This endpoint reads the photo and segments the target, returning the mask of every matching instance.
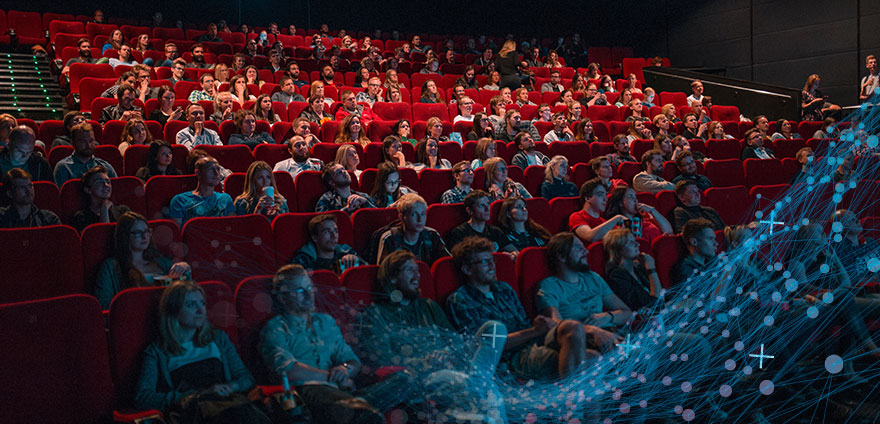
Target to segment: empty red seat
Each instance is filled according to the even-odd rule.
[[[730,225],[735,225],[750,221],[754,217],[749,215],[753,205],[752,199],[747,188],[743,186],[735,186],[733,187],[713,187],[706,190],[705,195],[704,204],[715,209],[718,212],[725,224]]]
[[[34,198],[34,204],[40,209],[46,209],[51,211],[60,217],[62,210],[60,194],[58,189],[54,182],[48,181],[33,181],[35,195]]]
[[[4,305],[0,305],[0,322],[4,323],[3,338],[5,347],[0,350],[0,360],[4,365],[4,371],[0,376],[0,395],[4,401],[4,407],[0,409],[0,421],[8,423],[89,422],[111,422],[114,397],[109,364],[107,342],[101,309],[94,297],[83,295],[70,295],[50,299]],[[53,398],[51,402],[38,393],[45,393],[50,387]]]
[[[420,187],[419,194],[425,199],[428,204],[440,203],[442,195],[445,191],[455,186],[454,178],[452,170],[429,169],[425,169],[418,174]]]
[[[443,121],[450,121],[447,105],[441,104],[415,103],[412,106],[413,121],[426,121],[432,117],[438,117]]]
[[[746,179],[746,184],[750,187],[757,185],[771,185],[788,183],[789,181],[785,180],[782,170],[782,165],[779,159],[746,159],[743,163],[744,174]]]
[[[652,250],[655,261],[656,269],[660,278],[661,283],[664,288],[672,287],[676,283],[673,279],[673,269],[687,254],[683,240],[680,235],[662,235],[652,241]]]
[[[286,145],[278,144],[261,144],[256,146],[253,152],[254,159],[258,161],[262,161],[266,162],[272,166],[279,162],[290,158],[290,154]]]
[[[633,178],[639,173],[642,172],[642,166],[640,163],[632,162],[622,162],[618,167],[617,174],[618,172],[618,177],[624,181],[631,186],[633,182]]]
[[[740,159],[741,157],[742,147],[737,139],[710,139],[706,141],[707,153],[707,157],[718,160],[723,159]]]
[[[774,203],[782,199],[783,195],[791,186],[790,184],[778,184],[776,185],[759,185],[750,188],[749,193],[756,203],[756,210],[766,211],[774,206]]]
[[[730,106],[714,105],[709,110],[711,119],[714,121],[739,121],[740,117],[740,112],[737,106]]]
[[[803,139],[797,139],[787,140],[779,139],[773,141],[772,148],[775,157],[780,159],[787,158],[796,158],[796,153],[802,148],[807,147],[806,141]]]
[[[567,158],[570,166],[573,167],[577,164],[582,163],[587,163],[591,160],[590,147],[588,143],[581,141],[575,142],[555,142],[550,144],[549,151],[551,156],[561,155]]]
[[[217,159],[222,166],[234,172],[246,172],[251,163],[254,161],[250,148],[244,145],[228,145],[224,146],[204,145],[200,145],[199,148],[204,150],[210,155]]]
[[[42,25],[42,19],[39,12],[27,12],[11,10],[7,13],[8,22],[12,23],[9,28],[15,28],[20,44],[27,45],[40,44],[45,45],[47,42]]]
[[[83,281],[81,253],[79,235],[73,228],[61,225],[36,228],[8,229],[0,229],[0,249],[3,253],[3,259],[0,263],[0,274],[4,276],[0,281],[0,303],[37,299],[83,292]]]
[[[687,95],[682,92],[660,92],[659,97],[660,101],[659,101],[658,105],[664,105],[670,103],[674,105],[678,108],[685,106],[688,106],[687,101]]]
[[[76,21],[53,20],[49,24],[49,32],[50,40],[54,40],[57,33],[75,34],[84,37],[86,36],[84,23]]]
[[[621,121],[619,110],[616,106],[610,105],[605,105],[603,106],[592,106],[587,109],[587,115],[591,120],[596,121]]]
[[[353,247],[360,253],[366,252],[371,235],[379,228],[398,219],[399,215],[395,208],[363,208],[356,211],[351,217],[354,244]],[[371,258],[364,258],[369,260]]]
[[[432,204],[427,208],[426,226],[430,227],[438,231],[441,236],[445,236],[448,231],[463,222],[467,221],[469,217],[463,204]]]
[[[153,176],[146,182],[145,187],[147,206],[147,219],[164,219],[167,215],[167,209],[172,198],[178,194],[196,189],[197,181],[195,175],[186,175],[164,176]]]
[[[231,286],[249,275],[270,274],[275,272],[274,238],[268,219],[260,214],[228,217],[198,217],[187,221],[182,230],[184,244],[189,248],[186,260],[191,264],[193,277],[197,280],[215,280],[222,281]]]
[[[746,184],[742,163],[739,159],[726,159],[722,160],[717,160],[705,161],[705,176],[710,179],[715,187],[726,187],[742,185]]]
[[[803,137],[808,138],[812,138],[817,130],[821,130],[825,122],[819,121],[802,121],[798,123],[797,132]]]
[[[400,103],[378,102],[373,106],[373,111],[377,116],[383,120],[394,121],[405,119],[411,121],[413,120],[411,109],[411,106],[407,103]]]
[[[580,197],[558,197],[550,200],[549,205],[553,216],[553,220],[555,223],[553,227],[548,227],[548,230],[552,233],[569,230],[568,226],[569,218],[572,214],[576,212],[582,208],[582,203]]]

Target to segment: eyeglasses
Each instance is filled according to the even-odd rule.
[[[456,172],[459,173],[463,173],[472,174],[474,171],[472,169],[468,168],[467,169],[463,169]]]
[[[314,290],[315,289],[311,286],[305,286],[307,287],[296,288],[298,289],[286,290],[280,290],[278,293],[282,295],[286,295],[297,294],[295,295],[309,294],[313,292]]]
[[[132,238],[141,238],[148,237],[152,234],[150,229],[145,229],[147,230],[139,231],[130,231],[130,234]]]
[[[476,260],[469,263],[472,265],[489,266],[494,263],[494,259],[492,258],[486,258],[478,260]]]

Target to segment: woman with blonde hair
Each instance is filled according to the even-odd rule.
[[[672,124],[682,121],[677,117],[676,112],[676,108],[674,104],[669,103],[662,106],[661,110],[661,114],[667,117]]]
[[[801,108],[803,121],[823,121],[827,115],[839,111],[840,107],[827,101],[827,97],[823,95],[819,88],[821,78],[816,74],[812,74],[808,78],[801,93],[802,99],[802,103]]]
[[[249,166],[245,178],[243,193],[235,198],[234,204],[237,215],[260,214],[270,217],[289,212],[286,200],[277,190],[277,186],[272,167],[264,161],[255,161]]]
[[[217,63],[214,69],[215,87],[215,91],[219,91],[219,87],[224,83],[230,83],[230,71],[229,66],[223,63]]]
[[[324,84],[321,80],[317,80],[310,83],[309,96],[310,100],[313,96],[319,96],[324,99],[324,102],[329,106],[335,103],[333,99],[325,96]],[[309,103],[311,104],[311,99]]]
[[[493,59],[497,70],[500,74],[500,79],[499,88],[509,87],[512,90],[516,90],[523,84],[519,72],[519,68],[522,63],[519,60],[519,56],[516,50],[516,43],[512,40],[506,40],[497,56]]]
[[[472,170],[483,166],[485,161],[496,156],[496,144],[493,138],[484,137],[478,139],[475,149],[475,157],[471,163]]]
[[[648,254],[640,253],[639,244],[631,230],[627,228],[617,228],[609,231],[602,239],[603,247],[609,258],[605,271],[606,279],[610,288],[630,309],[634,311],[652,306],[660,296],[662,288],[653,257]]]
[[[726,134],[723,125],[720,121],[711,121],[708,126],[709,139],[731,139],[735,138],[732,135]]]
[[[569,181],[570,170],[568,160],[565,156],[559,155],[555,155],[545,167],[545,173],[544,180],[540,186],[540,192],[541,196],[548,200],[558,197],[576,197],[578,194],[578,190],[575,184]]]
[[[487,191],[494,200],[505,199],[512,196],[519,196],[526,199],[533,197],[525,188],[524,186],[508,177],[507,165],[503,158],[498,157],[494,157],[486,160],[483,164],[485,171],[485,184]]]
[[[368,139],[362,126],[360,118],[356,115],[352,114],[345,117],[341,122],[336,136],[335,143],[357,143],[364,147],[370,143],[369,137]]]
[[[347,171],[354,173],[357,178],[363,171],[357,168],[360,163],[360,158],[356,148],[352,145],[344,145],[338,148],[335,156],[334,163],[342,165]]]
[[[221,92],[216,94],[214,101],[214,113],[209,118],[210,120],[215,122],[219,126],[224,121],[234,119],[234,96],[228,92]]]
[[[140,119],[132,119],[125,124],[121,137],[121,142],[118,147],[120,154],[124,154],[127,148],[135,144],[149,144],[153,141],[151,132],[148,130],[144,121]]]

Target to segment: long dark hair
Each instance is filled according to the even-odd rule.
[[[609,197],[604,215],[607,217],[613,217],[620,214],[624,214],[623,200],[628,190],[632,189],[629,187],[616,187],[611,193]]]
[[[171,144],[164,140],[158,139],[150,143],[148,155],[146,161],[146,166],[150,172],[150,176],[157,175],[163,175],[162,171],[159,171],[157,158],[161,148],[166,147],[173,152]],[[166,175],[179,175],[180,171],[176,169],[173,165],[169,164],[164,173]]]
[[[497,224],[506,232],[513,232],[513,224],[509,217],[508,212],[512,208],[515,201],[520,200],[527,206],[524,199],[519,196],[512,196],[503,201],[499,210],[497,218]],[[539,238],[540,238],[546,242],[550,239],[551,235],[547,229],[533,220],[529,217],[524,224],[528,233]]]
[[[474,114],[472,130],[476,135],[478,139],[481,138],[486,137],[490,138],[494,140],[494,129],[492,125],[488,126],[486,131],[484,132],[481,125],[481,120],[489,115],[482,112],[478,113]]]
[[[387,196],[390,195],[393,201],[400,197],[400,183],[394,193],[389,193],[385,192],[385,182],[391,174],[399,173],[398,167],[394,163],[386,161],[379,164],[376,179],[370,195],[376,202],[378,207],[387,207]]]
[[[439,149],[439,141],[427,138],[420,142],[415,146],[416,154],[416,162],[426,165],[426,167],[430,167],[430,160],[427,153],[427,145],[429,141],[433,141],[438,144],[438,149],[436,157],[436,165],[440,165],[442,158],[441,153]]]
[[[114,237],[115,247],[116,271],[120,284],[121,289],[146,286],[147,282],[144,276],[132,263],[132,255],[130,245],[131,229],[139,220],[148,223],[145,217],[135,212],[128,211],[117,220]],[[143,258],[148,261],[154,261],[161,256],[151,241],[149,246],[143,253]]]

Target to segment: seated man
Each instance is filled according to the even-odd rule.
[[[797,151],[795,158],[800,166],[798,173],[792,178],[791,183],[792,185],[803,182],[807,182],[808,177],[813,177],[817,182],[821,177],[815,174],[818,168],[814,159],[814,153],[811,147],[803,147]]]
[[[455,164],[452,169],[455,182],[455,187],[445,191],[441,197],[441,202],[446,204],[453,203],[463,203],[467,194],[471,192],[471,185],[473,182],[474,174],[470,162],[465,160]]]
[[[203,90],[193,90],[188,97],[188,101],[195,103],[196,102],[204,100],[213,101],[216,94],[216,88],[213,75],[209,73],[205,73],[200,76],[199,81]]]
[[[197,103],[190,103],[185,110],[189,126],[179,131],[176,136],[177,144],[181,144],[191,150],[196,146],[204,144],[211,145],[223,145],[217,132],[204,126],[205,120],[205,115],[204,108]]]
[[[712,225],[713,230],[723,230],[726,225],[716,210],[710,207],[700,205],[702,193],[694,181],[688,180],[682,180],[675,184],[675,193],[680,205],[673,210],[673,225],[675,233],[680,233],[687,222],[696,218],[703,218],[709,221]]]
[[[542,93],[547,92],[561,92],[565,89],[561,83],[561,74],[559,70],[554,69],[550,73],[550,78],[549,82],[543,83],[540,90]]]
[[[171,67],[174,65],[175,61],[179,59],[178,53],[178,49],[175,43],[171,42],[165,42],[164,49],[165,59],[160,62],[156,67]],[[183,65],[185,68],[185,61]],[[172,72],[174,71],[172,68]]]
[[[867,264],[870,259],[880,257],[880,245],[874,238],[866,237],[862,226],[857,216],[852,211],[841,209],[834,212],[832,216],[832,232],[839,226],[842,238],[840,242],[831,243],[848,274],[851,282],[855,285],[861,284],[869,281],[876,276],[876,272],[872,272]]]
[[[146,65],[140,64],[135,66],[131,69],[136,75],[137,80],[136,91],[137,97],[141,102],[145,102],[150,99],[154,98],[158,98],[159,87],[151,87],[151,68]]]
[[[698,117],[695,113],[689,113],[684,116],[683,125],[684,129],[680,135],[688,139],[701,139],[705,140],[707,138],[708,130],[708,124],[699,122]]]
[[[637,120],[644,121],[649,121],[650,119],[645,115],[643,102],[640,99],[633,97],[628,106],[631,112],[631,115],[627,117],[625,121],[629,122]]]
[[[118,120],[127,121],[133,119],[144,119],[143,111],[140,107],[133,105],[137,95],[135,88],[127,83],[122,83],[116,93],[116,96],[118,100],[118,104],[106,107],[101,112],[100,122],[103,124],[110,120]]]
[[[52,171],[48,162],[41,152],[35,149],[36,139],[36,135],[32,129],[25,125],[20,125],[10,130],[8,144],[0,150],[0,176],[14,168],[19,168],[28,172],[33,180],[38,181],[53,181]]]
[[[75,213],[71,223],[74,228],[81,232],[88,226],[95,223],[102,223],[117,222],[122,215],[131,209],[126,205],[114,205],[111,199],[112,191],[112,183],[105,168],[99,165],[88,170],[81,176],[81,189],[85,197],[84,202],[84,208]]]
[[[179,58],[174,60],[171,66],[172,74],[168,79],[173,88],[177,82],[184,81],[191,81],[186,75],[185,70],[186,66],[186,62],[181,58]]]
[[[88,170],[99,165],[104,167],[107,171],[107,175],[111,178],[116,178],[117,174],[111,165],[107,162],[94,156],[94,147],[98,145],[94,138],[92,127],[89,123],[82,123],[72,127],[70,133],[74,151],[71,155],[59,161],[54,168],[54,178],[56,185],[60,188],[67,180],[79,178]]]
[[[349,90],[345,90],[340,96],[341,103],[342,105],[336,113],[335,117],[337,121],[342,121],[347,116],[353,114],[361,118],[362,126],[367,126],[372,121],[378,119],[377,117],[369,107],[357,104],[354,93]]]
[[[450,322],[464,334],[474,334],[486,321],[493,320],[504,324],[509,332],[501,359],[515,372],[528,378],[550,379],[567,376],[576,371],[586,357],[585,339],[581,324],[573,321],[564,321],[558,324],[551,318],[539,315],[530,323],[516,293],[507,282],[496,281],[495,263],[492,253],[493,247],[491,242],[481,237],[468,237],[453,248],[453,256],[456,267],[464,279],[463,284],[448,298],[446,306]]]
[[[35,193],[31,174],[19,168],[13,168],[3,174],[3,188],[11,203],[10,207],[0,208],[0,228],[14,228],[37,227],[62,224],[57,215],[48,210],[38,209],[34,204]]]
[[[308,82],[300,79],[300,69],[298,63],[295,61],[289,61],[287,64],[287,69],[286,76],[289,76],[296,87],[301,87],[308,84]]]
[[[68,75],[70,66],[75,63],[84,63],[88,64],[95,63],[98,59],[92,58],[91,49],[91,43],[88,38],[82,38],[77,41],[78,55],[79,56],[69,59],[62,69],[62,75]]]
[[[489,321],[483,324],[475,335],[456,333],[440,305],[428,298],[421,297],[419,269],[416,256],[405,250],[397,250],[385,256],[379,265],[376,280],[382,290],[377,300],[360,314],[359,347],[372,364],[381,365],[392,362],[394,357],[402,358],[401,365],[422,375],[429,403],[438,402],[436,409],[455,408],[445,414],[454,416],[469,410],[488,415],[499,422],[504,422],[503,404],[491,380],[501,356],[507,333],[504,325],[496,321]],[[443,357],[443,361],[424,359]],[[494,402],[490,400],[491,394],[496,394]],[[443,396],[431,396],[439,392]],[[492,385],[488,391],[485,385]]]
[[[280,313],[269,320],[261,332],[260,350],[264,364],[269,367],[271,374],[284,376],[297,391],[311,414],[314,422],[341,424],[354,423],[385,423],[382,413],[410,398],[411,380],[405,372],[396,373],[379,383],[356,390],[354,381],[361,367],[361,362],[343,338],[342,334],[333,317],[326,314],[314,312],[315,300],[315,290],[307,271],[299,265],[288,264],[280,268],[273,279],[273,302]]]
[[[514,139],[518,151],[513,157],[511,161],[512,165],[517,166],[523,170],[532,165],[546,165],[551,159],[535,149],[535,144],[534,140],[530,134],[526,132],[519,132]]]
[[[367,103],[371,107],[377,102],[381,100],[382,83],[378,77],[371,77],[368,81],[368,87],[366,91],[358,93],[355,100],[359,103]]]
[[[564,112],[558,112],[552,115],[552,121],[554,126],[552,130],[547,132],[542,140],[547,144],[558,141],[574,141],[574,134],[571,129],[567,124]]]
[[[617,169],[622,162],[638,162],[631,154],[630,143],[625,134],[618,134],[613,137],[612,142],[614,153],[609,154],[608,157],[610,164],[613,169]]]
[[[692,90],[692,94],[687,97],[687,103],[690,104],[695,101],[701,101],[703,97],[703,90],[704,90],[702,82],[699,80],[694,80],[690,85]]]
[[[685,258],[672,269],[672,283],[676,285],[684,283],[695,273],[706,267],[709,262],[715,258],[718,244],[711,222],[703,218],[697,218],[687,222],[682,230],[682,237],[689,254],[689,256]]]
[[[207,32],[198,37],[196,41],[199,43],[208,42],[221,43],[224,41],[218,37],[218,29],[216,23],[210,23],[207,28]]]
[[[683,151],[676,157],[675,161],[680,174],[673,179],[671,183],[676,184],[681,181],[693,181],[701,192],[712,187],[711,181],[704,175],[697,174],[697,167],[693,158],[693,154],[689,151]]]
[[[742,150],[741,160],[746,161],[744,160],[752,158],[761,159],[768,159],[775,158],[773,151],[763,146],[766,140],[767,142],[767,136],[757,128],[753,128],[746,132],[744,138],[748,145]]]
[[[467,237],[472,236],[479,236],[487,239],[494,244],[494,251],[499,251],[509,252],[513,255],[517,250],[506,238],[500,228],[491,224],[490,206],[491,198],[489,194],[482,190],[473,190],[465,196],[464,203],[465,207],[469,216],[469,220],[453,228],[446,235],[446,245],[453,248]]]
[[[644,170],[636,175],[633,180],[633,187],[636,192],[649,192],[655,194],[664,190],[673,190],[675,185],[662,178],[664,160],[661,152],[655,148],[646,152],[642,155],[641,162]]]
[[[432,265],[436,260],[449,255],[446,245],[438,232],[432,228],[425,227],[427,204],[422,197],[414,193],[409,193],[400,197],[396,203],[396,208],[398,212],[401,225],[392,227],[380,236],[378,248],[377,263],[382,261],[384,257],[398,250],[405,250],[414,254],[419,260]]]
[[[311,240],[299,249],[292,260],[292,263],[300,265],[309,271],[322,269],[334,271],[340,274],[350,268],[366,264],[366,262],[360,259],[354,249],[347,245],[338,243],[339,235],[336,216],[332,214],[322,214],[311,219],[308,224],[308,233]]]
[[[319,171],[323,169],[324,165],[323,161],[319,159],[310,157],[309,145],[302,136],[295,135],[287,142],[289,153],[291,154],[291,158],[283,160],[275,164],[273,171],[281,171],[288,172],[294,180],[300,172],[308,170]]]
[[[317,202],[316,209],[317,212],[324,212],[334,210],[339,210],[351,214],[359,208],[376,208],[376,205],[368,194],[351,190],[351,176],[341,164],[330,163],[325,166],[322,173],[322,179],[329,190],[322,195]]]
[[[204,48],[201,44],[197,43],[191,47],[192,62],[186,63],[186,67],[190,68],[209,69],[213,68],[216,65],[206,63],[204,56]]]
[[[515,138],[521,132],[526,131],[532,138],[532,140],[541,140],[540,134],[535,126],[529,121],[522,123],[520,110],[510,109],[504,113],[504,120],[499,122],[494,129],[497,139],[507,143],[516,141]],[[524,126],[528,127],[525,129],[521,128]]]
[[[183,224],[193,217],[217,217],[234,215],[235,211],[233,200],[229,194],[214,191],[221,181],[221,166],[214,157],[206,156],[197,160],[194,167],[198,183],[196,189],[191,192],[184,192],[173,197],[168,208],[168,217],[176,222],[179,227],[183,229]]]
[[[583,335],[589,336],[586,342],[586,348],[601,351],[606,351],[614,346],[620,339],[612,333],[601,329],[622,326],[632,318],[632,311],[611,290],[605,281],[597,274],[589,269],[588,251],[582,242],[573,233],[563,232],[553,236],[547,246],[547,256],[551,269],[556,273],[539,282],[536,298],[536,308],[541,315],[550,317],[560,325],[567,320],[576,324],[568,336],[572,338],[580,337],[583,344]],[[576,361],[571,358],[564,361],[560,351],[560,365],[565,362],[572,371],[585,359],[582,352],[567,352],[580,360]],[[556,327],[560,332],[563,327]]]
[[[271,99],[274,102],[281,102],[287,107],[292,102],[305,102],[305,98],[297,92],[298,87],[290,76],[283,76],[279,83],[281,91],[272,94]]]
[[[605,234],[625,221],[626,217],[622,215],[618,215],[606,220],[604,215],[607,204],[607,189],[602,179],[596,178],[583,183],[579,190],[579,195],[583,205],[582,209],[572,214],[569,218],[568,225],[569,231],[576,235],[587,244],[602,240]]]
[[[292,127],[291,128],[294,134],[302,137],[307,143],[310,150],[316,144],[321,142],[317,135],[311,132],[311,127],[309,119],[301,116],[293,120]],[[316,102],[319,103],[323,105],[323,102]]]

